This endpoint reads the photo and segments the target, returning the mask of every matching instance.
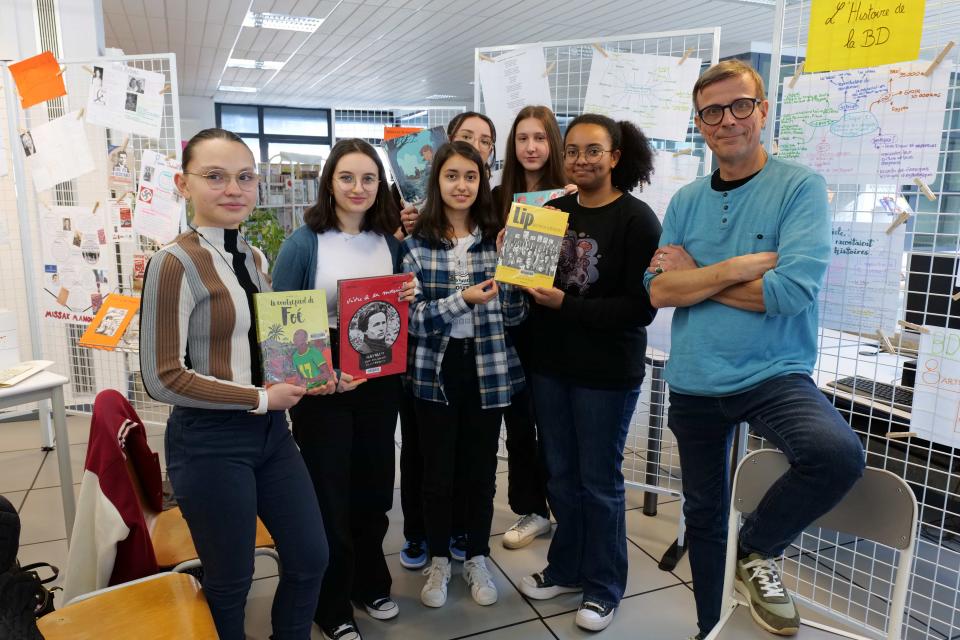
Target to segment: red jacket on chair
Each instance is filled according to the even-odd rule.
[[[158,455],[150,450],[144,427],[132,406],[118,391],[108,389],[98,394],[95,401],[75,524],[72,533],[64,584],[64,602],[84,593],[157,573],[158,568],[150,536],[150,530],[125,462],[128,456],[140,480],[145,504],[148,511],[159,512],[162,506],[162,481]]]

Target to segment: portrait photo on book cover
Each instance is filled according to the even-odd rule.
[[[392,346],[396,342],[401,326],[400,314],[395,307],[385,301],[373,301],[360,307],[351,318],[348,327],[350,345],[360,356],[360,369],[368,369],[381,366],[392,362]]]

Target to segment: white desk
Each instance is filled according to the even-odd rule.
[[[52,406],[55,441],[57,449],[60,480],[67,540],[69,541],[74,523],[76,506],[73,490],[72,472],[63,391],[63,385],[68,382],[68,378],[44,370],[12,387],[0,388],[0,409],[38,401],[50,400]]]
[[[914,358],[894,355],[871,347],[876,341],[827,329],[821,329],[817,361],[813,377],[818,386],[831,397],[835,396],[851,403],[870,404],[870,399],[859,393],[856,397],[847,392],[827,385],[827,383],[848,376],[858,375],[892,385],[897,385],[902,375],[904,362]],[[911,413],[883,404],[877,408],[908,421]]]

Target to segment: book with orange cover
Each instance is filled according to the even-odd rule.
[[[113,293],[107,296],[99,310],[78,342],[80,346],[114,351],[140,306],[140,298]]]

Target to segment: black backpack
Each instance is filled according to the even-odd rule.
[[[46,563],[37,563],[20,567],[16,559],[19,546],[20,526],[19,517],[12,505],[6,498],[0,495],[0,638],[12,640],[43,640],[42,636],[37,627],[36,619],[54,610],[52,593],[43,585],[56,579],[59,573],[58,569]],[[36,570],[45,566],[53,571],[51,577],[42,580]]]

